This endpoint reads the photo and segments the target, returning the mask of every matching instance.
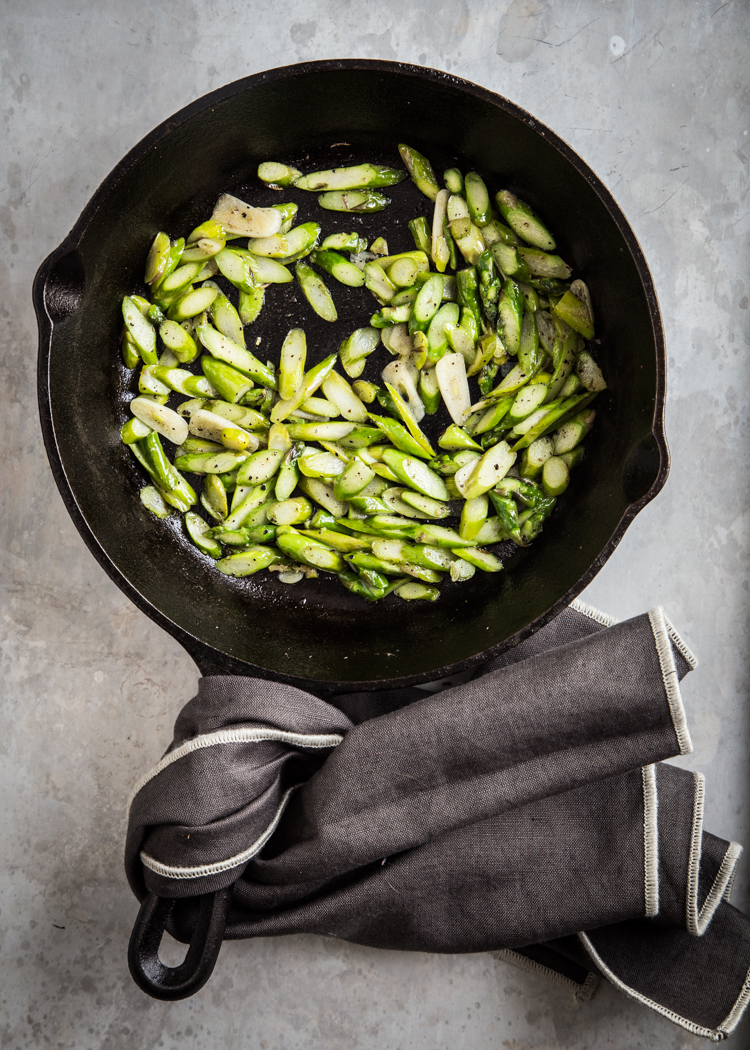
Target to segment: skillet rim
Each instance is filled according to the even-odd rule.
[[[159,124],[131,148],[96,189],[65,239],[43,260],[34,279],[32,296],[39,330],[37,389],[41,428],[51,471],[67,510],[86,545],[104,571],[136,606],[180,643],[204,674],[251,675],[296,686],[320,695],[407,687],[449,677],[474,668],[520,643],[552,620],[584,590],[610,557],[635,517],[663,489],[669,470],[669,454],[664,427],[666,391],[666,353],[662,320],[652,277],[639,242],[612,194],[582,158],[560,137],[524,109],[503,96],[464,79],[428,67],[383,60],[353,58],[321,60],[272,68],[229,83],[193,101]],[[558,151],[589,184],[615,223],[632,257],[646,298],[654,340],[656,371],[654,406],[651,432],[659,457],[659,468],[648,490],[627,505],[607,544],[581,577],[548,610],[518,632],[487,649],[455,663],[410,676],[342,682],[289,675],[241,660],[199,639],[164,614],[134,586],[105,551],[85,519],[67,477],[57,443],[52,417],[49,367],[55,323],[47,308],[46,288],[49,277],[62,259],[75,251],[104,200],[125,175],[152,147],[203,110],[262,84],[316,72],[359,70],[404,75],[446,85],[500,109],[526,125]]]

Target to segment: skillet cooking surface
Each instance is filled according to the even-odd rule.
[[[608,193],[575,154],[529,115],[488,91],[433,71],[381,62],[339,61],[288,67],[229,85],[176,115],[141,142],[106,180],[63,245],[46,260],[36,278],[35,300],[40,326],[40,405],[48,453],[65,502],[89,547],[113,579],[143,610],[181,641],[202,666],[234,673],[256,673],[325,691],[421,682],[462,670],[506,648],[539,627],[586,586],[615,547],[634,515],[661,489],[667,474],[667,453],[662,430],[664,353],[661,326],[651,279],[636,240]],[[406,222],[417,215],[431,216],[431,204],[409,180],[384,192],[394,201],[383,213],[355,218],[321,210],[313,193],[268,190],[254,177],[258,162],[268,159],[289,162],[305,171],[368,160],[402,167],[396,145],[403,140],[427,154],[438,174],[451,165],[480,171],[492,191],[510,187],[537,210],[556,236],[559,252],[591,287],[601,347],[597,353],[610,389],[596,400],[597,419],[584,457],[540,538],[528,550],[509,548],[505,573],[478,573],[466,584],[443,583],[437,603],[405,602],[393,596],[372,606],[348,592],[329,576],[285,586],[267,572],[240,581],[221,575],[183,534],[179,515],[159,522],[141,506],[137,494],[144,475],[118,437],[137,380],[120,364],[121,296],[143,291],[142,274],[148,247],[159,228],[182,237],[210,214],[217,196],[227,190],[257,205],[293,200],[300,205],[296,223],[316,219],[326,233],[354,228],[370,238],[384,233],[391,252],[414,247]],[[326,278],[340,314],[334,325],[317,318],[295,284],[269,287],[259,321],[246,329],[247,347],[277,363],[282,340],[292,326],[306,329],[309,366],[331,352],[378,307],[366,289],[350,289]],[[389,356],[382,348],[371,357],[362,378],[377,379]],[[444,409],[424,426],[434,440],[449,421]]]

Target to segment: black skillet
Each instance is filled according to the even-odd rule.
[[[239,80],[200,99],[163,123],[131,150],[101,185],[67,238],[42,264],[35,279],[34,300],[40,331],[38,385],[41,421],[50,464],[64,501],[82,537],[106,572],[139,608],[183,644],[203,673],[246,674],[287,682],[335,700],[335,693],[424,683],[471,668],[537,630],[584,589],[608,558],[635,516],[662,488],[669,468],[664,432],[665,364],[663,333],[651,276],[633,232],[605,186],[564,142],[520,108],[485,89],[434,70],[379,61],[337,60],[281,68]],[[391,251],[411,248],[407,219],[430,214],[430,202],[408,181],[389,192],[394,202],[385,213],[355,219],[320,210],[312,193],[267,191],[254,176],[258,161],[277,158],[308,170],[369,160],[398,164],[397,143],[404,141],[425,152],[439,172],[452,165],[481,172],[492,189],[511,188],[535,208],[555,231],[559,252],[589,284],[597,312],[598,357],[611,388],[596,401],[597,420],[584,457],[544,533],[529,549],[514,552],[500,575],[478,573],[469,583],[444,585],[437,603],[406,603],[394,597],[369,606],[328,578],[286,586],[266,573],[241,581],[221,576],[183,535],[178,520],[158,521],[143,509],[137,497],[143,474],[117,436],[135,385],[118,357],[122,295],[142,291],[143,261],[157,229],[182,236],[208,216],[219,193],[228,190],[262,205],[292,198],[300,204],[299,221],[316,218],[327,231],[356,228],[371,237],[385,232]],[[374,303],[365,291],[334,286],[340,321],[332,325],[317,318],[299,293],[273,286],[248,345],[261,336],[260,354],[277,360],[281,340],[292,325],[307,329],[310,364],[331,352],[352,329],[365,323]],[[373,358],[365,376],[377,377],[384,361]],[[447,420],[434,418],[433,437]]]

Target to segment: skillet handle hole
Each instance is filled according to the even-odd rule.
[[[79,307],[83,300],[85,285],[85,275],[82,260],[75,249],[58,260],[48,276],[44,286],[44,298],[46,310],[53,323],[59,322],[72,315]]]

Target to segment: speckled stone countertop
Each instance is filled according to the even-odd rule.
[[[748,308],[750,104],[747,69],[750,10],[743,1],[504,0],[492,5],[473,0],[328,0],[152,2],[5,0],[0,10],[3,126],[0,141],[0,393],[2,516],[0,520],[1,769],[3,849],[0,925],[0,1031],[4,1048],[144,1049],[153,1047],[366,1050],[449,1047],[453,1050],[623,1050],[698,1047],[702,1042],[602,985],[591,1002],[571,1011],[567,992],[486,955],[454,957],[377,951],[312,936],[226,944],[209,986],[187,1002],[155,1003],[135,989],[126,968],[126,944],[137,908],[122,875],[124,803],[133,784],[165,750],[175,713],[193,694],[198,671],[180,647],[132,606],[95,564],[64,510],[44,454],[36,411],[36,328],[29,293],[38,264],[69,230],[94,189],[126,151],[166,116],[213,88],[256,71],[309,59],[351,57],[395,59],[432,66],[480,83],[528,109],[571,144],[612,190],[641,242],[654,277],[665,323],[669,366],[667,428],[673,463],[665,491],[636,519],[609,563],[581,597],[623,619],[661,603],[702,661],[683,689],[695,750],[685,763],[707,775],[707,827],[724,837],[750,843],[748,704]],[[749,866],[741,861],[733,903],[750,908]],[[737,1048],[750,1047],[747,1018],[731,1039]]]

